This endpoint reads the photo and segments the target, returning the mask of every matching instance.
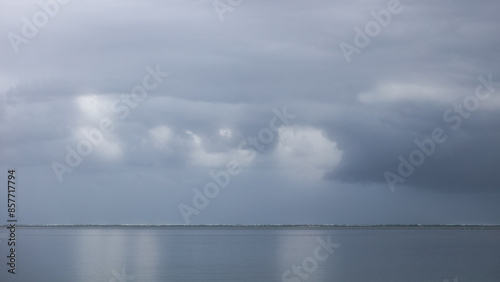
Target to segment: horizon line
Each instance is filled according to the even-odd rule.
[[[16,227],[491,227],[500,228],[500,224],[364,224],[366,225],[360,224],[16,224]],[[11,223],[0,225],[2,227],[7,227]]]

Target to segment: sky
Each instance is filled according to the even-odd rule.
[[[370,0],[346,1],[152,0],[91,1],[45,0],[37,1],[1,1],[0,10],[0,174],[6,183],[9,169],[16,170],[16,219],[23,224],[500,224],[500,97],[500,25],[498,1],[452,1]],[[0,221],[7,222],[7,187],[1,189]]]

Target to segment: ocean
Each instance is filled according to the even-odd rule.
[[[351,227],[288,226],[274,227],[256,226],[237,227],[223,226],[50,226],[16,227],[16,237],[14,274],[9,272],[10,249],[4,227],[0,234],[2,259],[0,281],[34,281],[66,282],[101,281],[105,282],[138,281],[276,281],[298,282],[303,281],[380,282],[500,282],[500,228],[464,227]]]

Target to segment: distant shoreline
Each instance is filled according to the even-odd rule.
[[[157,225],[125,224],[60,224],[17,224],[16,227],[41,227],[45,228],[50,227],[67,227],[94,228],[117,227],[124,228],[131,227],[129,228],[146,227],[153,228],[157,227],[164,228],[301,228],[305,229],[318,228],[357,229],[361,229],[365,228],[374,229],[402,229],[406,228],[425,229],[429,229],[433,228],[440,229],[500,229],[500,225],[454,225],[452,224],[436,225],[411,224],[407,225],[398,224],[386,225],[308,225],[304,224],[276,225],[200,225],[171,225],[161,224]],[[0,225],[2,227],[6,227],[9,225]]]

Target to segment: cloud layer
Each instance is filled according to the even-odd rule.
[[[209,173],[224,170],[228,162],[236,161],[242,170],[200,214],[191,216],[194,223],[493,223],[491,199],[499,199],[500,167],[500,90],[498,1],[440,1],[310,1],[246,1],[219,16],[211,1],[88,1],[52,1],[7,2],[0,4],[4,40],[0,42],[0,165],[3,171],[14,166],[27,186],[21,196],[28,223],[183,223],[179,203],[192,205],[193,191],[211,181]],[[436,212],[446,199],[443,194],[457,203],[447,215],[438,216],[410,203],[417,198]],[[380,15],[393,4],[401,9],[383,26],[375,15]],[[417,145],[432,139],[434,129],[442,130],[445,141],[427,145],[428,151]],[[359,49],[347,61],[340,44],[347,43]],[[381,31],[374,36],[357,33],[378,22]],[[81,155],[79,165],[71,166],[67,159],[75,161],[72,151]],[[458,206],[469,205],[471,216],[463,216]],[[361,48],[355,44],[365,35],[370,42]],[[389,207],[401,209],[401,214],[389,213]],[[364,211],[352,211],[352,206],[363,206]],[[54,172],[54,161],[59,164],[60,173]],[[46,201],[60,203],[49,207]],[[396,189],[391,194],[390,181]]]

